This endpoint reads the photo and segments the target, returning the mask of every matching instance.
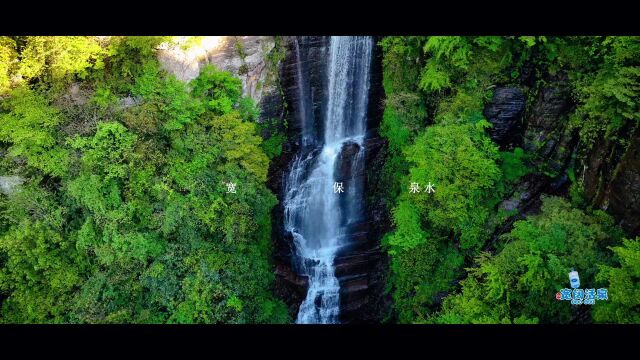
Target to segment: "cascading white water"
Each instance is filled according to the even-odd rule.
[[[357,144],[357,152],[352,159],[352,168],[362,166],[364,149],[363,144],[366,128],[370,68],[373,40],[369,37],[337,37],[330,38],[329,56],[327,68],[328,85],[323,126],[324,137],[321,151],[302,151],[293,162],[286,183],[284,202],[285,216],[285,229],[292,234],[300,271],[310,279],[308,293],[299,310],[296,323],[337,323],[340,310],[339,283],[335,275],[334,262],[337,250],[349,241],[345,226],[356,221],[360,215],[359,205],[362,199],[362,188],[353,177],[342,183],[348,186],[343,193],[333,192],[336,179],[336,168],[341,152],[347,144]],[[299,108],[303,123],[303,146],[309,143],[304,138],[308,133],[304,127],[308,122],[303,96],[301,92]],[[298,90],[302,91],[302,77],[300,62],[300,52],[296,40]]]

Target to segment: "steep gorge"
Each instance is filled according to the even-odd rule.
[[[371,229],[372,210],[368,197],[355,198],[356,192],[367,194],[369,186],[367,175],[372,171],[370,163],[381,143],[377,139],[377,125],[380,120],[380,53],[372,39],[357,39],[357,43],[370,42],[368,51],[360,45],[344,44],[346,53],[339,56],[350,58],[362,51],[372,52],[366,64],[345,63],[341,65],[331,62],[331,37],[301,37],[287,39],[287,55],[283,62],[281,76],[289,117],[288,142],[283,153],[284,163],[299,161],[303,155],[294,154],[307,154],[310,165],[320,152],[318,147],[325,143],[331,143],[336,130],[339,134],[342,125],[347,133],[354,132],[355,137],[341,141],[331,165],[334,180],[345,185],[345,194],[334,205],[337,214],[343,214],[339,220],[343,242],[334,255],[333,264],[339,287],[339,322],[380,321],[380,309],[374,309],[374,304],[384,297],[382,293],[383,282],[375,268],[380,266],[382,258],[378,245],[381,233],[377,234]],[[277,272],[276,291],[289,303],[291,312],[295,316],[307,293],[310,281],[301,269],[291,225],[306,221],[309,227],[322,226],[321,218],[311,216],[304,219],[288,220],[281,215],[286,211],[286,178],[287,168],[278,182],[274,182],[274,191],[284,197],[274,211]],[[348,78],[330,77],[331,66],[343,66],[343,70],[351,73],[360,69],[368,72],[350,80],[348,74],[337,71]],[[328,91],[331,84],[333,89],[342,88],[346,97],[361,96],[360,100],[352,98],[335,99]],[[348,123],[355,113],[366,114],[361,125]],[[343,117],[329,127],[322,125],[336,117]],[[329,186],[327,195],[339,196]],[[315,237],[324,231],[324,227],[313,231]],[[353,40],[336,38],[334,44],[344,41]]]
[[[591,207],[608,211],[630,236],[639,234],[640,202],[639,195],[640,166],[638,162],[638,132],[630,128],[626,135],[629,145],[625,147],[603,138],[597,139],[592,147],[587,149],[567,123],[576,106],[567,76],[562,71],[553,74],[524,68],[516,82],[494,84],[493,97],[484,106],[484,116],[493,126],[487,133],[505,152],[520,147],[533,156],[530,164],[540,170],[525,175],[497,206],[513,214],[497,227],[486,247],[491,248],[499,236],[511,231],[513,223],[539,212],[542,194],[569,197],[571,180],[567,174],[571,172],[583,182],[586,200]],[[222,52],[211,51],[204,59],[232,72],[243,80],[245,93],[258,102],[262,111],[261,121],[277,118],[278,127],[287,133],[282,153],[273,159],[269,172],[269,187],[278,197],[279,203],[272,211],[276,294],[288,304],[291,317],[295,319],[308,293],[309,280],[297,263],[294,235],[286,227],[285,208],[287,175],[297,155],[305,152],[318,156],[324,138],[329,82],[328,69],[330,64],[331,38],[320,36],[299,36],[295,37],[279,37],[276,47],[272,37],[235,37],[246,49],[247,63],[237,52],[238,47],[229,42]],[[334,259],[335,275],[339,282],[340,322],[380,322],[389,312],[391,301],[384,291],[388,269],[387,255],[379,249],[381,237],[391,230],[389,211],[392,205],[382,195],[385,185],[379,174],[386,160],[389,144],[378,133],[383,108],[382,71],[382,51],[376,37],[372,53],[368,99],[366,133],[361,143],[345,144],[336,159],[339,178],[361,180],[364,192],[362,221],[352,225],[352,243],[349,249],[336,254]],[[353,158],[364,150],[364,167],[353,166]],[[283,55],[276,63],[268,64],[268,55],[281,50]],[[275,74],[274,79],[260,91],[256,91],[256,84]]]

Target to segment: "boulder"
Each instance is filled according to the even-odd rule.
[[[629,146],[617,168],[614,172],[614,176],[609,186],[607,211],[614,216],[622,228],[629,233],[631,237],[640,235],[640,135],[636,135],[632,142]]]
[[[520,128],[521,122],[526,100],[524,93],[519,88],[506,87],[502,87],[495,90],[492,100],[485,106],[484,115],[493,126],[489,131],[491,138],[499,144],[505,145],[514,140]]]
[[[18,176],[0,176],[0,190],[3,194],[8,195],[15,193],[18,187],[24,183],[24,179]]]
[[[361,146],[354,142],[348,142],[343,145],[336,161],[335,178],[339,181],[347,181],[357,176],[362,176],[362,168],[357,166],[356,159],[361,150]]]
[[[126,96],[128,97],[121,98],[119,101],[119,108],[123,110],[131,107],[136,106],[142,103],[142,98],[140,97],[136,97]]]

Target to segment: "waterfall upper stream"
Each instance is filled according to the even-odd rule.
[[[323,98],[323,113],[320,133],[316,131],[303,85],[305,75],[297,40],[295,44],[298,88],[300,92],[299,109],[302,133],[300,150],[294,159],[286,179],[284,198],[284,229],[291,233],[295,249],[296,269],[302,275],[307,276],[309,285],[307,294],[299,309],[296,323],[339,323],[340,305],[340,285],[335,273],[334,261],[338,251],[348,245],[350,240],[350,226],[362,219],[363,186],[361,178],[354,175],[364,167],[364,140],[367,128],[367,111],[373,43],[372,37],[347,37],[337,36],[330,39],[326,68],[326,94]]]

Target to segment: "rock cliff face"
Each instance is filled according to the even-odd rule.
[[[558,174],[564,171],[568,165],[568,161],[577,143],[577,136],[568,129],[568,118],[575,108],[572,100],[567,77],[563,73],[553,76],[548,76],[545,80],[550,84],[538,90],[533,107],[525,116],[524,149],[536,154],[535,164],[544,165],[549,173]]]
[[[568,127],[568,116],[576,109],[570,94],[567,76],[561,73],[545,78],[548,85],[539,89],[535,96],[535,102],[530,111],[525,112],[524,148],[535,153],[534,163],[543,169],[549,176],[541,180],[543,193],[566,192],[568,181],[564,173],[569,166],[573,165],[578,180],[582,181],[587,202],[592,206],[606,211],[611,214],[619,225],[631,236],[640,235],[640,197],[639,193],[640,168],[639,153],[640,133],[628,134],[629,144],[626,148],[616,142],[601,138],[590,148],[579,142],[579,136]]]
[[[189,81],[197,77],[202,67],[211,63],[221,70],[228,71],[242,79],[243,89],[243,95],[251,97],[259,104],[262,111],[261,119],[274,118],[281,118],[283,114],[281,97],[279,92],[278,73],[278,63],[270,60],[271,54],[280,50],[277,38],[270,36],[213,36],[196,39],[195,44],[188,44],[188,37],[178,38],[172,45],[164,44],[158,49],[158,59],[162,67],[167,71],[175,75],[180,80]]]
[[[488,134],[500,145],[501,150],[511,150],[517,146],[524,148],[528,153],[532,154],[531,165],[539,171],[523,176],[510,194],[497,206],[502,209],[515,212],[494,233],[492,240],[487,243],[486,249],[490,249],[499,235],[509,232],[514,222],[539,211],[543,194],[554,195],[566,195],[570,181],[564,171],[571,165],[572,157],[577,147],[577,136],[568,129],[568,117],[575,107],[571,97],[567,76],[561,73],[555,75],[543,74],[545,86],[537,87],[532,74],[523,77],[520,86],[497,87],[491,101],[485,105],[484,114],[493,125]]]
[[[614,172],[612,181],[609,185],[609,190],[608,211],[618,219],[622,227],[632,236],[640,235],[640,133],[636,133],[630,145],[627,149],[619,164]]]
[[[582,176],[586,198],[594,207],[602,209],[613,215],[623,229],[632,237],[640,235],[640,132],[636,130],[635,134],[632,134],[628,147],[624,148],[619,144],[601,138],[596,143],[587,156],[577,167],[576,177]]]
[[[522,127],[522,115],[524,111],[526,98],[524,94],[520,89],[513,87],[500,87],[495,89],[492,101],[485,107],[484,116],[494,125],[489,131],[491,138],[497,143],[505,147],[509,147],[522,142],[520,134]]]
[[[632,236],[640,234],[640,144],[640,135],[637,131],[629,136],[629,147],[623,148],[620,144],[601,138],[589,149],[585,149],[578,136],[568,125],[568,117],[575,109],[566,75],[560,72],[554,75],[543,74],[544,86],[536,88],[534,76],[529,76],[517,87],[497,87],[491,101],[485,105],[484,115],[494,126],[488,133],[505,151],[519,145],[532,154],[531,164],[541,171],[523,177],[509,196],[499,206],[505,210],[516,211],[495,233],[494,237],[509,231],[513,222],[538,211],[541,202],[539,197],[544,194],[567,195],[569,181],[565,171],[572,165],[575,169],[576,178],[582,181],[587,202],[594,207],[606,210]]]

